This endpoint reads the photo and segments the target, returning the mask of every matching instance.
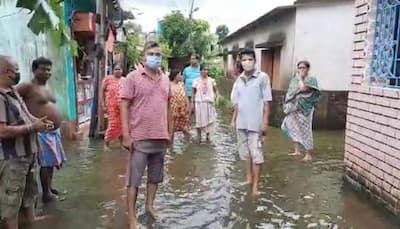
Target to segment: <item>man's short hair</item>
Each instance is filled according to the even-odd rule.
[[[192,53],[190,56],[190,57],[194,56],[197,60],[200,60],[200,55],[195,53]]]
[[[50,66],[48,65],[52,66],[52,62],[51,60],[44,57],[40,57],[36,59],[32,62],[32,71],[34,71],[38,69],[40,65]]]
[[[159,48],[160,46],[158,42],[154,41],[149,41],[145,43],[144,48],[144,52],[150,49],[155,48]]]
[[[256,55],[254,49],[248,48],[244,48],[246,49],[241,50],[239,54],[239,57],[241,60],[242,56],[247,55],[249,55],[253,57],[255,61],[256,57]]]

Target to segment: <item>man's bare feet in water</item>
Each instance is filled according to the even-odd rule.
[[[24,213],[26,214],[21,214],[19,218],[20,218],[19,221],[23,225],[32,223],[42,221],[49,219],[53,218],[52,217],[51,215],[45,215],[37,216],[33,213]],[[29,216],[26,215],[28,214]]]
[[[137,222],[136,218],[132,220],[129,222],[129,229],[137,229]]]
[[[157,211],[153,208],[155,207],[151,207],[147,206],[146,209],[146,213],[155,220],[157,219]]]
[[[261,194],[260,193],[258,189],[258,184],[253,184],[252,191],[252,195],[253,197],[257,197]]]
[[[301,160],[304,162],[308,162],[312,161],[312,157],[310,153],[306,153],[305,157]]]
[[[292,156],[301,156],[302,154],[298,151],[293,152],[295,153],[290,153],[287,155]]]
[[[65,191],[60,191],[54,188],[51,188],[50,190],[52,194],[59,196],[60,195],[66,195],[67,193],[67,191],[63,190]]]
[[[51,193],[47,194],[43,194],[42,199],[44,203],[47,203],[52,202],[58,200],[58,196],[53,194],[54,193]]]

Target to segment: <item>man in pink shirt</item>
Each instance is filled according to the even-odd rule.
[[[123,147],[130,152],[130,158],[128,170],[127,189],[128,214],[130,229],[136,228],[137,221],[136,214],[136,202],[138,190],[142,177],[147,165],[147,182],[146,211],[154,218],[156,216],[153,205],[158,185],[163,179],[164,156],[170,140],[171,132],[169,105],[170,87],[168,77],[163,74],[160,69],[161,63],[161,50],[157,42],[148,42],[145,46],[145,58],[144,69],[137,70],[131,73],[122,81],[120,94],[121,102],[121,116],[123,140]]]

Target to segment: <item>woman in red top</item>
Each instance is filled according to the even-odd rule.
[[[105,149],[109,149],[110,142],[117,139],[121,140],[121,136],[122,134],[120,117],[119,100],[119,96],[120,80],[122,76],[122,69],[120,65],[115,65],[113,72],[113,75],[106,76],[103,81],[102,85],[103,101],[102,99],[103,104],[102,104],[107,114],[108,118],[108,123],[104,138],[105,142]]]

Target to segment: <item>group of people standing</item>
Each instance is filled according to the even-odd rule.
[[[217,114],[215,107],[218,93],[215,80],[208,76],[208,67],[204,64],[199,64],[200,58],[197,54],[193,54],[190,60],[191,64],[180,71],[174,70],[166,74],[160,69],[162,73],[169,77],[170,83],[170,89],[169,102],[172,119],[170,124],[173,130],[171,140],[173,143],[175,132],[183,132],[185,145],[190,143],[190,132],[191,126],[197,130],[197,137],[196,142],[201,143],[204,134],[207,142],[211,142],[210,134],[212,133],[215,125]],[[102,106],[107,115],[108,124],[104,135],[105,147],[108,151],[111,140],[122,140],[122,132],[119,94],[122,82],[122,68],[118,63],[114,67],[113,74],[105,77],[102,84],[101,96]],[[137,68],[136,72],[146,70],[145,64],[142,68]]]
[[[194,115],[193,126],[197,131],[197,142],[201,143],[203,134],[209,143],[217,115],[215,106],[218,93],[215,80],[208,76],[208,69],[206,65],[200,65],[198,55],[191,55],[191,64],[180,71],[173,71],[167,76],[161,69],[162,55],[160,45],[155,42],[147,42],[145,46],[143,67],[129,73],[126,77],[122,77],[123,72],[120,65],[115,66],[111,75],[104,78],[100,98],[108,117],[108,126],[104,136],[106,150],[113,140],[119,140],[122,147],[129,155],[127,170],[127,194],[128,216],[130,229],[137,228],[136,206],[138,190],[147,167],[147,191],[145,203],[146,212],[152,217],[157,218],[154,202],[159,183],[164,179],[164,160],[167,150],[173,143],[175,132],[183,131],[185,143],[189,143],[192,113]],[[61,143],[59,129],[61,121],[61,116],[55,105],[56,100],[46,86],[51,74],[51,61],[45,58],[39,58],[32,63],[32,82],[19,84],[20,76],[17,63],[8,56],[0,56],[0,219],[4,219],[8,229],[18,229],[20,211],[30,221],[39,219],[34,213],[36,196],[38,192],[35,176],[36,162],[40,164],[40,180],[43,191],[42,200],[46,202],[54,200],[61,192],[53,188],[52,183],[54,168],[60,168],[66,159]],[[268,133],[269,104],[272,99],[271,83],[268,75],[256,68],[256,56],[253,49],[244,49],[239,55],[242,71],[234,83],[231,94],[233,109],[231,125],[236,130],[239,158],[245,162],[246,174],[246,182],[250,187],[253,196],[259,196],[259,182],[261,167],[264,162],[263,139]],[[294,155],[300,155],[303,150],[306,154],[304,161],[312,160],[310,152],[313,148],[312,127],[313,110],[320,98],[320,93],[316,79],[308,75],[311,63],[301,60],[297,65],[297,75],[292,79],[285,99],[283,108],[285,115],[281,129],[294,143]]]
[[[35,211],[36,198],[38,194],[38,187],[36,179],[37,162],[40,166],[40,178],[42,190],[42,201],[46,203],[55,200],[61,194],[59,190],[55,189],[52,184],[54,169],[59,169],[66,160],[65,154],[62,146],[59,128],[61,123],[61,116],[56,106],[56,100],[47,87],[47,83],[51,76],[52,61],[42,57],[32,61],[32,81],[25,83],[19,83],[20,79],[18,64],[9,56],[0,55],[0,221],[4,220],[7,229],[19,229],[19,221],[33,221],[45,218],[36,216]]]
[[[145,203],[146,212],[152,217],[157,218],[154,202],[158,185],[163,180],[164,172],[164,158],[168,147],[172,145],[174,140],[174,132],[183,131],[185,144],[190,142],[190,135],[191,117],[194,113],[194,127],[197,131],[197,142],[201,142],[203,132],[208,142],[216,121],[216,114],[215,103],[218,94],[215,81],[208,76],[207,66],[199,64],[199,58],[196,54],[191,56],[191,64],[180,71],[171,71],[168,78],[161,69],[162,54],[159,44],[155,42],[145,43],[143,67],[129,73],[126,78],[119,80],[121,76],[120,66],[116,66],[113,78],[105,78],[103,85],[103,90],[109,119],[109,123],[105,137],[107,146],[111,136],[120,139],[122,147],[129,153],[129,159],[127,185],[127,196],[128,214],[130,229],[137,228],[136,205],[138,189],[147,166],[147,191]],[[246,184],[250,185],[253,197],[259,195],[259,182],[261,167],[264,162],[263,141],[268,132],[269,103],[272,99],[271,83],[268,75],[256,69],[256,56],[253,49],[245,49],[239,54],[242,71],[235,82],[231,94],[231,99],[233,106],[233,114],[231,125],[237,132],[239,157],[245,162],[246,172]],[[284,103],[284,112],[286,116],[282,125],[282,130],[293,142],[295,146],[295,155],[299,155],[302,151],[306,152],[305,160],[311,160],[310,151],[313,147],[312,136],[312,116],[314,108],[319,99],[320,95],[316,79],[307,75],[311,65],[306,61],[300,61],[297,66],[298,74],[293,78]],[[111,79],[119,84],[111,84]],[[114,97],[112,102],[108,102],[110,97]]]

